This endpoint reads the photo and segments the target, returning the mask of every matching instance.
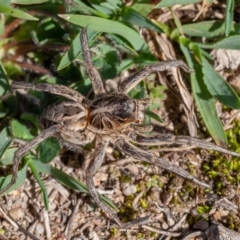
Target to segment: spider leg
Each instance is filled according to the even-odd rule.
[[[129,142],[121,138],[116,141],[116,145],[118,146],[120,150],[129,155],[132,156],[137,159],[150,163],[166,170],[170,172],[172,172],[180,176],[197,184],[206,188],[211,188],[211,186],[205,183],[200,181],[196,178],[189,174],[188,172],[172,163],[168,161],[161,158],[156,157],[154,154],[143,150],[133,145]]]
[[[103,83],[100,75],[96,68],[93,64],[91,60],[91,56],[90,51],[88,44],[87,33],[87,29],[85,28],[83,28],[80,37],[80,39],[82,47],[83,57],[85,65],[86,71],[92,82],[93,89],[96,96],[102,95],[102,94],[106,93],[106,91],[103,85]]]
[[[60,127],[59,125],[55,125],[43,131],[36,137],[26,144],[18,149],[15,153],[14,156],[12,170],[13,173],[11,181],[6,186],[1,189],[0,194],[1,195],[6,191],[12,187],[15,183],[17,179],[17,176],[19,164],[21,159],[24,155],[38,144],[44,140],[48,138],[53,136],[60,131]]]
[[[172,61],[167,61],[161,62],[144,67],[143,69],[137,72],[132,74],[127,78],[120,83],[119,86],[119,90],[120,92],[125,94],[129,92],[132,89],[142,80],[152,73],[162,71],[176,67],[180,67],[186,71],[186,72],[190,72],[191,71],[185,63],[181,60],[170,60]]]
[[[14,81],[12,84],[12,88],[13,90],[22,89],[28,89],[40,91],[47,92],[65,97],[68,99],[72,100],[79,103],[86,99],[85,98],[85,97],[80,94],[80,93],[65,86],[56,84],[41,83],[35,84],[22,82],[18,81]]]
[[[86,174],[86,184],[88,188],[90,194],[99,207],[107,214],[109,218],[113,220],[121,227],[123,227],[123,225],[119,218],[114,213],[111,209],[106,206],[100,199],[97,191],[94,185],[93,178],[94,175],[100,167],[103,161],[105,156],[105,152],[107,147],[109,143],[109,140],[105,139],[103,139],[103,140],[96,150],[93,156],[93,158],[90,164],[87,169]]]
[[[193,146],[204,149],[212,150],[235,156],[240,157],[240,154],[226,149],[207,141],[187,136],[175,136],[171,134],[154,136],[144,136],[144,135],[133,132],[132,131],[129,135],[129,136],[133,142],[138,144],[140,145],[151,146],[155,146],[167,144],[179,144],[184,145],[182,144]]]
[[[109,143],[109,139],[103,139],[94,154],[92,160],[89,165],[86,171],[86,184],[88,188],[90,194],[96,203],[107,215],[111,220],[115,221],[117,225],[121,228],[128,228],[134,225],[140,225],[144,224],[148,222],[150,217],[149,216],[136,219],[133,220],[125,223],[122,223],[115,213],[100,200],[98,193],[94,185],[93,178],[94,174],[97,172],[101,165],[104,159],[106,149]]]

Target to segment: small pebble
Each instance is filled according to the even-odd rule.
[[[36,226],[36,232],[39,234],[43,234],[44,230],[44,228],[42,224],[43,223],[38,223]]]
[[[137,189],[135,185],[128,183],[122,183],[121,185],[123,194],[126,196],[129,196],[136,193],[137,191]]]
[[[9,212],[10,216],[15,220],[20,219],[24,217],[24,212],[22,207],[15,207],[17,208],[12,208]]]

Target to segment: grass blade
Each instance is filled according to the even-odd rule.
[[[226,16],[225,19],[225,36],[228,36],[230,34],[231,28],[233,22],[234,10],[234,0],[229,0],[225,3],[227,4],[225,15]]]
[[[219,146],[226,147],[227,145],[227,139],[223,127],[219,118],[218,118],[214,100],[212,96],[209,92],[203,80],[203,74],[201,66],[195,59],[195,57],[190,54],[187,48],[184,44],[180,43],[181,50],[182,50],[187,60],[188,64],[190,68],[194,69],[194,72],[191,73],[191,81],[192,89],[194,97],[202,118],[208,130],[215,141]],[[201,54],[197,46],[192,48],[198,55]]]
[[[43,198],[45,207],[48,211],[49,209],[49,201],[47,192],[45,186],[42,181],[34,164],[35,161],[29,161],[29,166],[32,172],[40,187],[42,191]]]
[[[4,3],[0,3],[0,12],[4,14],[9,15],[13,17],[14,17],[27,20],[31,20],[36,21],[40,19],[34,17],[27,13],[19,9],[11,7],[10,5]]]
[[[129,7],[124,7],[124,10],[122,14],[122,18],[127,22],[131,23],[131,24],[139,26],[145,28],[150,29],[159,33],[163,33],[163,31],[160,27],[156,25],[151,21],[147,18],[142,15],[133,9]]]
[[[228,83],[216,72],[210,64],[205,57],[202,56],[202,62],[203,66],[204,82],[206,85],[211,95],[221,102],[223,104],[230,107],[235,109],[239,109],[240,107],[240,101],[238,96]]]

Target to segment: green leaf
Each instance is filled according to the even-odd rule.
[[[129,7],[124,7],[124,11],[122,13],[121,17],[126,21],[134,25],[136,25],[145,28],[150,29],[159,33],[163,33],[163,31],[160,27],[156,25],[151,21],[150,20],[139,13],[137,12],[133,9]]]
[[[185,45],[184,38],[182,38],[180,44],[181,49],[186,57],[188,64],[188,66],[195,70],[191,74],[191,84],[194,98],[203,120],[208,130],[215,141],[219,145],[223,147],[227,147],[227,139],[222,125],[217,115],[216,107],[215,106],[215,102],[212,96],[209,92],[203,80],[203,76],[202,69],[201,65],[196,61],[196,57],[194,55],[190,55],[189,51]],[[195,44],[192,48],[194,54],[201,55],[199,48]]]
[[[155,6],[155,8],[170,7],[174,6],[175,5],[186,5],[190,4],[199,3],[202,1],[200,0],[163,0]]]
[[[140,37],[138,33],[129,27],[119,22],[107,19],[105,19],[93,16],[89,16],[72,14],[60,14],[59,16],[67,21],[82,27],[86,27],[93,30],[100,32],[105,32],[117,34],[121,36],[127,40],[136,50],[140,50],[144,44],[144,40]]]
[[[40,177],[37,169],[34,164],[36,162],[34,161],[29,161],[29,166],[32,172],[40,187],[42,191],[44,203],[46,209],[49,210],[49,201],[47,191],[43,182]]]
[[[152,118],[161,123],[163,123],[163,121],[158,115],[153,112],[149,110],[145,110],[145,114],[151,118]]]
[[[72,11],[76,11],[77,10],[86,15],[90,15],[91,12],[94,15],[105,18],[109,18],[110,16],[102,11],[98,11],[86,5],[86,4],[79,0],[75,0],[76,6],[75,4],[73,8],[71,8]]]
[[[118,11],[122,6],[123,2],[119,0],[112,0],[110,1],[102,2],[100,6],[100,7],[104,7],[111,10],[113,12]]]
[[[0,12],[4,14],[9,15],[13,17],[14,17],[27,20],[31,20],[36,21],[40,19],[34,17],[27,13],[19,9],[11,7],[10,5],[4,3],[0,3]]]
[[[27,5],[40,4],[48,1],[50,0],[11,0],[12,3],[22,5]]]
[[[231,28],[233,22],[234,10],[234,0],[229,0],[225,3],[227,4],[225,16],[226,16],[225,19],[225,36],[228,36],[230,34]]]
[[[53,160],[53,158],[57,156],[59,154],[60,150],[60,146],[58,140],[56,138],[52,137],[53,138],[49,138],[41,142],[39,145],[40,158],[41,162],[46,163],[48,163]]]
[[[235,109],[239,109],[240,107],[240,101],[238,96],[228,83],[216,72],[206,59],[207,58],[202,57],[202,61],[204,78],[204,82],[206,85],[211,95],[213,96],[223,104],[227,106],[229,106]]]
[[[225,30],[225,25],[223,21],[218,21],[212,20],[214,21],[205,21],[196,23],[186,24],[182,26],[182,29],[185,35],[187,35],[191,37],[203,37],[208,38],[219,37],[219,36],[224,34]],[[232,24],[231,27],[232,34],[239,34],[240,32],[240,24]],[[174,37],[179,36],[179,31],[180,30],[176,29],[171,33],[171,38],[176,38]]]
[[[1,165],[8,165],[13,164],[14,154],[17,149],[18,151],[18,148],[8,148],[3,154],[0,159],[1,159],[0,162],[1,160]]]
[[[30,140],[31,139],[35,137],[32,135],[27,127],[19,121],[17,120],[12,120],[10,126],[11,124],[11,129],[13,137],[26,140]]]
[[[240,50],[240,35],[235,35],[233,36],[232,36],[225,38],[222,40],[216,43],[212,44],[198,44],[201,48],[210,49],[214,49],[212,48],[219,49],[217,48],[226,49]]]
[[[6,194],[20,187],[24,182],[27,177],[27,172],[28,164],[25,164],[23,168],[22,169],[18,171],[17,175],[17,179],[16,183],[12,186],[5,192],[3,193]],[[7,177],[0,177],[0,190],[2,189],[9,184],[12,178],[12,175],[8,175]]]
[[[147,16],[154,8],[155,7],[154,4],[146,3],[138,1],[135,1],[131,7],[133,9],[137,12],[143,16],[147,17]]]
[[[4,153],[8,147],[11,143],[12,141],[12,137],[10,137],[8,132],[7,129],[8,128],[5,128],[1,131],[0,136],[0,153],[1,165],[2,163],[2,158]]]

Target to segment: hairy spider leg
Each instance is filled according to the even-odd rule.
[[[105,155],[106,149],[109,143],[109,139],[102,139],[101,143],[97,146],[95,151],[92,157],[92,159],[86,171],[86,184],[88,189],[91,196],[99,207],[106,213],[109,218],[113,220],[121,227],[123,227],[123,226],[120,220],[113,211],[106,206],[100,199],[97,191],[94,185],[93,178],[94,174],[97,172],[101,165],[105,157]]]
[[[132,89],[141,81],[149,75],[156,72],[163,71],[173,68],[177,67],[181,67],[184,71],[188,72],[192,72],[191,71],[185,63],[181,60],[172,60],[170,61],[160,62],[155,64],[149,65],[145,67],[141,70],[137,72],[132,74],[127,78],[120,83],[118,89],[120,93],[126,94]]]
[[[12,84],[12,88],[13,90],[22,89],[28,89],[40,91],[47,92],[65,97],[68,99],[75,101],[79,103],[80,103],[84,100],[86,101],[85,97],[83,96],[78,92],[67,87],[63,85],[55,84],[41,83],[35,84],[22,82],[18,81],[14,81]]]
[[[2,190],[1,188],[0,195],[4,194],[7,190],[8,190],[16,183],[18,170],[21,159],[26,153],[32,149],[38,144],[40,143],[44,140],[55,135],[61,131],[61,126],[59,125],[55,125],[43,131],[40,134],[32,140],[21,147],[15,152],[13,161],[12,170],[13,173],[12,176],[10,183],[8,183]],[[4,182],[0,184],[4,184]]]
[[[93,178],[94,174],[98,171],[101,166],[105,156],[106,149],[109,143],[109,139],[105,138],[101,139],[98,139],[98,143],[96,147],[96,149],[92,157],[92,159],[86,171],[86,184],[88,189],[91,196],[99,207],[100,207],[107,216],[109,218],[114,221],[121,228],[128,228],[134,225],[139,225],[144,224],[149,221],[150,217],[150,216],[145,217],[136,219],[133,220],[125,223],[122,223],[121,221],[113,211],[105,204],[100,200],[98,193],[94,185]]]
[[[93,90],[96,96],[98,96],[102,95],[106,93],[101,77],[95,66],[93,64],[91,60],[91,55],[90,50],[88,44],[87,33],[87,29],[85,28],[83,28],[80,35],[80,39],[82,48],[83,57],[84,61],[84,65],[87,73],[91,80],[93,88]]]
[[[126,154],[131,156],[137,159],[150,163],[166,170],[170,172],[172,172],[186,179],[206,188],[211,188],[211,186],[198,180],[198,179],[189,174],[188,172],[172,163],[168,161],[161,158],[156,157],[154,154],[147,151],[145,151],[135,146],[126,140],[121,138],[116,141],[116,144],[119,148],[122,151]]]
[[[133,142],[138,144],[140,145],[151,146],[155,146],[169,144],[177,144],[194,146],[199,148],[217,151],[223,153],[238,157],[240,157],[240,154],[236,152],[231,151],[216,145],[210,142],[203,140],[187,136],[175,136],[171,134],[167,134],[167,135],[162,134],[157,136],[145,136],[142,134],[131,132],[129,136]]]

